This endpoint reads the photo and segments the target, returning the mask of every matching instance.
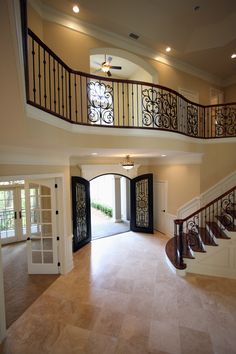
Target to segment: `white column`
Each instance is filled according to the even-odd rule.
[[[130,204],[130,180],[126,179],[126,219],[129,220],[130,220],[131,205]]]
[[[0,344],[6,335],[6,328],[5,309],[4,292],[3,277],[3,271],[2,260],[1,255],[2,257],[1,250],[1,242],[0,245]]]
[[[122,220],[130,220],[130,181],[128,178],[124,177],[122,177],[121,180],[121,210]]]
[[[122,222],[121,215],[121,187],[120,183],[121,177],[115,175],[114,178],[113,197],[113,221],[117,223]]]

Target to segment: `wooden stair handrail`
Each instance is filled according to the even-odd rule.
[[[187,217],[183,219],[178,219],[174,220],[175,224],[179,225],[180,224],[181,224],[189,219],[193,217],[197,214],[198,214],[205,209],[206,209],[224,197],[232,192],[236,189],[236,186],[233,187],[224,193],[220,196],[216,198],[212,201],[203,207],[202,207],[193,213],[191,214]]]

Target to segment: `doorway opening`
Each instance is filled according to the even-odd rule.
[[[23,180],[15,181],[8,180],[0,182],[0,228],[1,248],[0,248],[2,263],[4,287],[6,327],[8,328],[14,321],[22,315],[25,311],[56,279],[59,275],[58,266],[55,274],[42,274],[45,273],[50,273],[53,264],[58,262],[55,256],[57,249],[57,245],[55,245],[53,228],[55,228],[55,223],[53,217],[55,207],[53,202],[55,193],[50,186],[54,187],[54,179],[50,180],[44,180],[31,182]]]
[[[114,174],[106,174],[94,178],[90,183],[91,216],[91,230],[92,240],[130,231],[130,180],[126,177]]]

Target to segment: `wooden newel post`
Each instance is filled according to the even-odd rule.
[[[183,256],[183,220],[181,219],[177,219],[173,222],[175,223],[175,232],[177,248],[178,260],[179,265],[181,268],[184,267]]]

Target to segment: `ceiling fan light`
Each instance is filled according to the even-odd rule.
[[[130,160],[130,156],[128,155],[127,155],[124,160],[121,164],[122,166],[125,170],[129,170],[133,168],[134,166],[134,162]]]
[[[111,66],[107,63],[102,64],[102,67],[101,68],[103,72],[107,73],[109,71],[110,67]]]
[[[77,12],[78,14],[80,10],[79,9],[78,5],[74,5],[73,8],[73,12],[77,14]]]

